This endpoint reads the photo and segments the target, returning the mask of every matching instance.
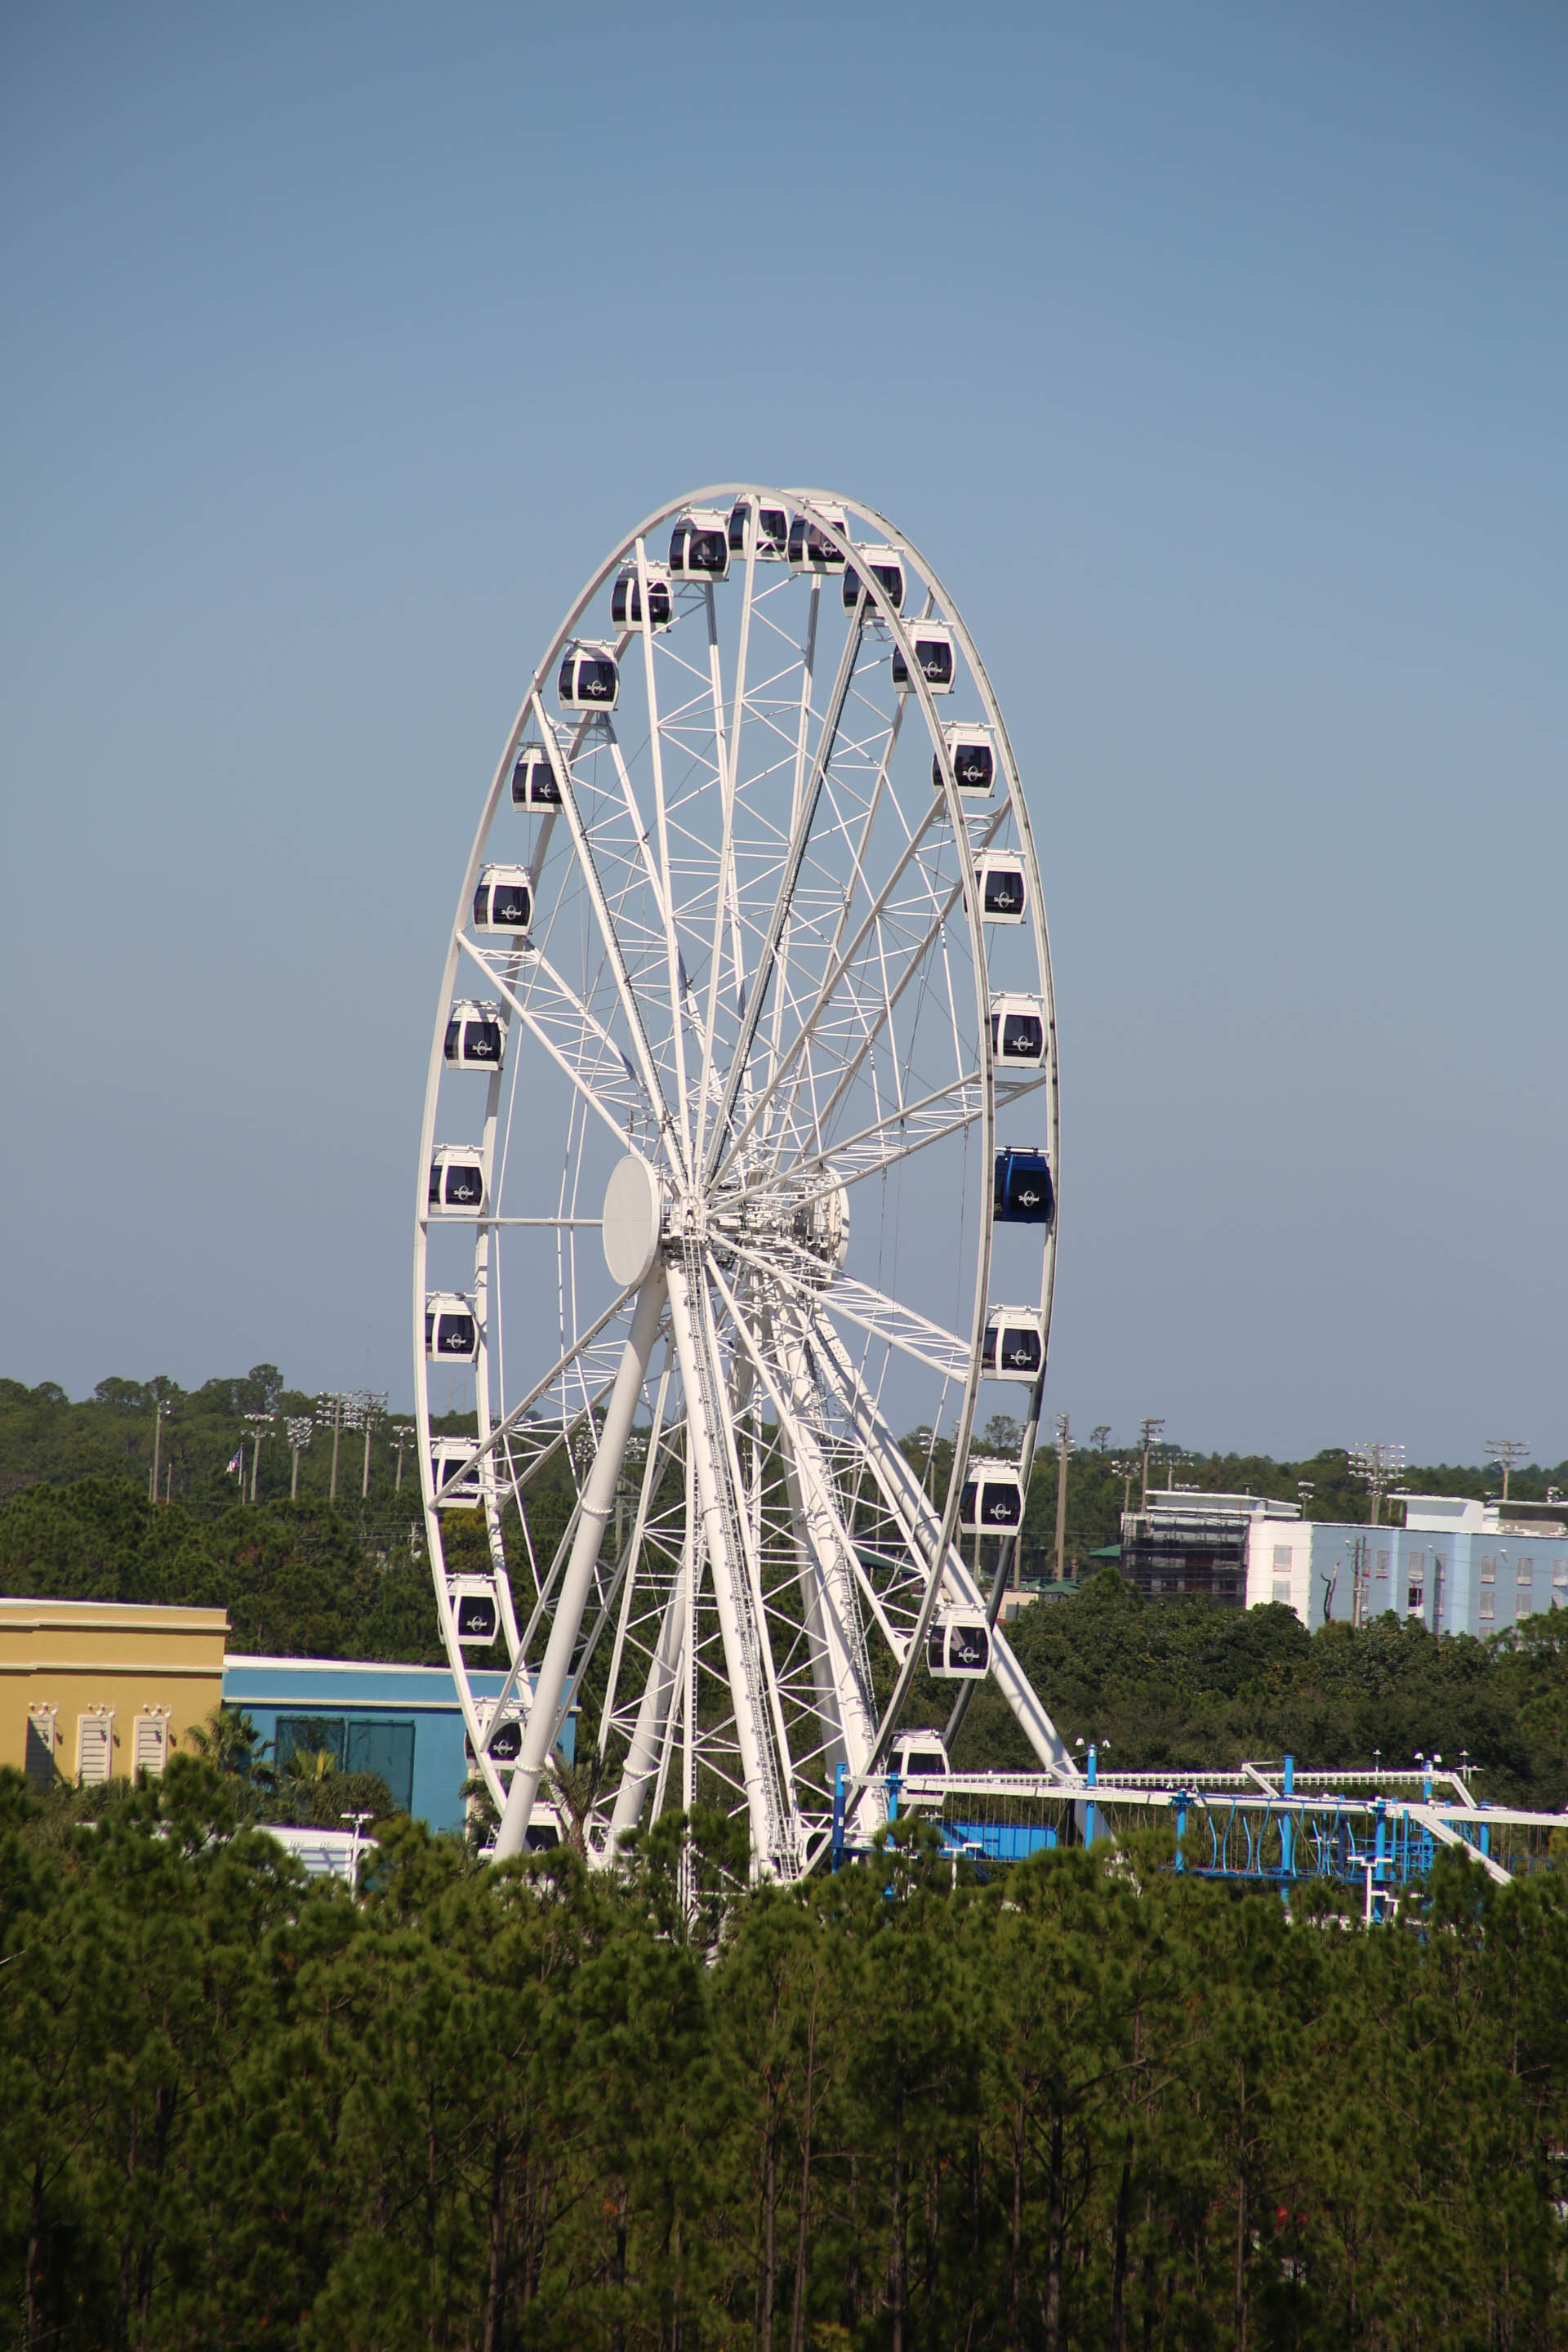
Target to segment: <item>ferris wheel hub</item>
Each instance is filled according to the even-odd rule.
[[[664,1193],[657,1170],[634,1151],[624,1156],[612,1171],[606,1188],[602,1216],[602,1240],[606,1266],[613,1278],[626,1289],[640,1286],[658,1257],[664,1223]]]

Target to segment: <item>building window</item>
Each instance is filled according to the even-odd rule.
[[[1424,1590],[1421,1585],[1413,1583],[1409,1586],[1407,1593],[1407,1612],[1414,1615],[1421,1615],[1424,1610]]]
[[[1518,1560],[1516,1570],[1516,1581],[1521,1586],[1531,1586],[1533,1581],[1533,1557],[1525,1557]]]
[[[114,1708],[95,1706],[78,1718],[78,1779],[82,1787],[106,1783],[111,1778]]]
[[[1390,1554],[1388,1550],[1379,1550],[1376,1555],[1375,1577],[1380,1580],[1387,1580],[1390,1569]]]
[[[413,1718],[358,1717],[341,1716],[279,1715],[276,1737],[276,1764],[279,1773],[286,1772],[294,1756],[329,1754],[334,1769],[377,1773],[385,1781],[395,1801],[403,1811],[412,1810],[415,1729]]]
[[[1515,1613],[1516,1620],[1524,1620],[1532,1614],[1532,1601],[1524,1594],[1521,1594],[1516,1601]]]
[[[1481,1555],[1479,1562],[1479,1580],[1483,1586],[1495,1583],[1496,1565],[1495,1555]]]
[[[1277,1575],[1273,1580],[1272,1590],[1272,1599],[1274,1602],[1290,1605],[1292,1596],[1290,1580],[1289,1575],[1281,1577]]]
[[[1568,1559],[1554,1557],[1552,1563],[1552,1583],[1554,1588],[1563,1589],[1568,1588]]]
[[[1482,1622],[1493,1621],[1495,1614],[1495,1598],[1491,1592],[1484,1592],[1481,1597],[1479,1606],[1479,1617]]]

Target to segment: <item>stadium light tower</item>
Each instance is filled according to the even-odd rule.
[[[310,1444],[315,1423],[310,1415],[287,1417],[285,1423],[285,1432],[292,1457],[290,1501],[297,1500],[300,1453]]]
[[[396,1475],[395,1491],[400,1493],[403,1480],[404,1453],[405,1445],[411,1442],[416,1433],[415,1425],[404,1423],[393,1425],[389,1432],[389,1440],[396,1449]]]
[[[362,1487],[362,1499],[368,1499],[370,1479],[372,1438],[374,1431],[385,1414],[389,1401],[387,1392],[367,1391],[357,1391],[356,1402],[360,1424],[363,1430],[364,1438]]]
[[[1379,1525],[1382,1502],[1388,1490],[1403,1474],[1406,1451],[1403,1444],[1360,1444],[1346,1447],[1350,1474],[1369,1487],[1371,1497],[1370,1525]]]
[[[253,1433],[253,1454],[250,1485],[250,1501],[254,1507],[258,1498],[259,1448],[264,1430],[270,1427],[276,1416],[269,1412],[247,1412],[244,1417]],[[243,1473],[241,1500],[243,1500]]]
[[[1512,1467],[1528,1460],[1530,1449],[1526,1442],[1510,1437],[1485,1440],[1485,1450],[1489,1459],[1500,1468],[1502,1475],[1501,1502],[1506,1505],[1509,1499],[1510,1476]]]
[[[1163,1417],[1144,1419],[1141,1423],[1140,1435],[1142,1457],[1141,1511],[1147,1511],[1149,1460],[1152,1444],[1166,1426]]]
[[[332,1450],[330,1486],[330,1499],[335,1502],[337,1495],[341,1435],[344,1428],[358,1425],[352,1418],[356,1401],[356,1392],[321,1392],[317,1399],[317,1424],[332,1432]]]

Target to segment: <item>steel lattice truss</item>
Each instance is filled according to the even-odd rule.
[[[746,1819],[753,1874],[794,1878],[826,1848],[837,1768],[870,1772],[946,1620],[994,1621],[1002,1568],[961,1525],[962,1476],[934,1503],[926,1459],[972,1463],[978,1404],[1003,1417],[994,1511],[1027,1482],[1044,1376],[1056,1244],[1051,1207],[996,1208],[999,1152],[1027,1148],[1057,1168],[1056,1038],[1045,918],[1029,824],[1002,716],[962,620],[929,564],[879,517],[851,500],[742,485],[701,492],[653,516],[594,574],[532,678],[483,805],[447,950],[426,1087],[416,1238],[416,1350],[426,1528],[437,1598],[478,1767],[501,1815],[497,1851],[516,1852],[552,1802],[548,1760],[570,1707],[593,1774],[581,1824],[595,1859],[664,1809],[718,1804]],[[993,1622],[986,1658],[1047,1769],[1072,1769]],[[998,1383],[982,1363],[1004,1307],[1024,1334],[1021,1371]],[[477,1697],[465,1660],[497,1632],[512,1663],[500,1694]],[[442,1437],[432,1418],[473,1410],[478,1438]],[[898,1425],[922,1430],[927,1458],[900,1446]]]

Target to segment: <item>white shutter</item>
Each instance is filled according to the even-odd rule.
[[[113,1708],[101,1708],[79,1717],[78,1754],[78,1778],[82,1786],[100,1784],[110,1780],[112,1765]]]
[[[134,1719],[133,1769],[138,1772],[144,1771],[152,1777],[162,1776],[167,1761],[169,1725],[169,1710],[147,1709]]]

